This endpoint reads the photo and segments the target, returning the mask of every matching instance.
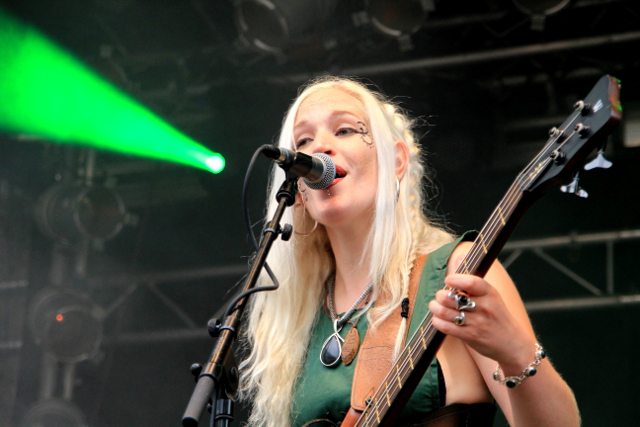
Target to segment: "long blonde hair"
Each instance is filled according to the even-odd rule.
[[[420,254],[429,252],[452,240],[451,234],[430,222],[423,212],[424,192],[422,181],[424,170],[420,148],[416,143],[412,130],[413,122],[395,105],[357,81],[345,78],[323,77],[309,83],[290,107],[284,119],[278,143],[280,147],[295,149],[293,130],[295,117],[300,105],[308,95],[324,88],[337,88],[345,91],[362,103],[377,153],[378,165],[378,182],[374,220],[368,239],[366,256],[374,286],[371,301],[383,295],[385,303],[373,308],[366,313],[373,328],[393,312],[407,292],[411,268],[416,257]],[[280,281],[279,290],[256,294],[251,301],[244,337],[249,356],[241,363],[241,397],[253,401],[249,424],[256,427],[289,427],[292,398],[296,382],[304,362],[311,335],[324,298],[324,284],[327,277],[335,268],[335,263],[325,228],[320,223],[316,232],[308,236],[295,236],[290,242],[276,241],[267,260]],[[404,177],[401,181],[399,197],[396,202],[395,155],[395,141],[402,141],[409,148],[410,158]],[[301,203],[286,212],[282,222],[293,224],[295,230],[306,231],[313,229],[314,222]],[[275,195],[285,175],[280,169],[273,168],[266,219],[271,218],[276,207]],[[263,276],[260,280],[267,285],[269,279]],[[404,323],[399,337],[404,334]]]

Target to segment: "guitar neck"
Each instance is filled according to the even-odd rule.
[[[456,273],[469,274],[475,275],[483,278],[493,262],[494,262],[525,210],[522,205],[523,195],[516,180],[501,201],[476,237],[471,247],[459,264],[455,271]]]

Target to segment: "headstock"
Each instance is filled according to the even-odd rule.
[[[584,100],[576,102],[574,112],[563,122],[561,126],[552,128],[549,133],[549,138],[543,149],[523,171],[518,177],[517,181],[521,191],[526,192],[544,192],[557,183],[561,179],[571,173],[579,170],[587,156],[595,149],[602,146],[607,137],[621,121],[622,111],[619,99],[620,81],[610,76],[604,76],[597,83]],[[575,194],[585,198],[587,194],[578,185],[579,176],[575,175],[571,184],[562,187],[562,191]],[[608,167],[612,164],[602,157],[602,147],[596,159],[588,164],[586,169],[597,167]]]

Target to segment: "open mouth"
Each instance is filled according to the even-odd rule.
[[[347,174],[345,170],[339,166],[336,165],[336,175],[335,177],[336,179],[345,177]]]

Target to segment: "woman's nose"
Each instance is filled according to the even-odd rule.
[[[334,142],[332,138],[333,134],[325,131],[321,131],[316,135],[313,146],[312,154],[319,153],[323,153],[329,155],[334,154]]]

